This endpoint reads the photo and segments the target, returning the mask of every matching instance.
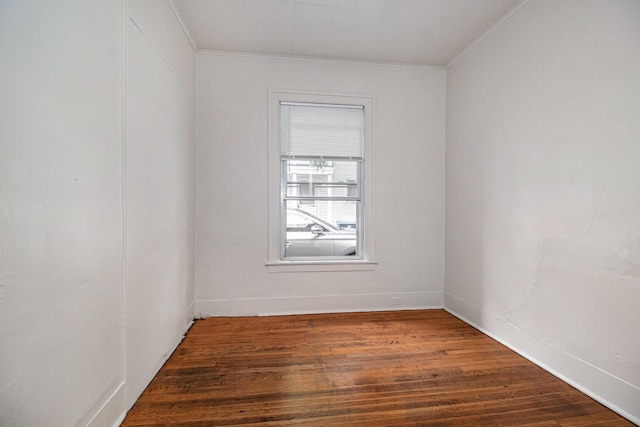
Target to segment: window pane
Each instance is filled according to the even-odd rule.
[[[287,185],[286,194],[288,198],[295,197],[308,197],[312,198],[327,197],[337,198],[344,197],[359,198],[358,177],[358,161],[315,161],[289,160],[285,161],[287,173]]]
[[[356,223],[359,202],[341,201],[313,200],[311,204],[304,204],[299,201],[289,200],[287,204],[285,257],[304,257],[345,256],[356,255],[358,246],[357,242]]]

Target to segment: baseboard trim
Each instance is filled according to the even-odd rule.
[[[104,404],[99,408],[90,420],[86,423],[86,427],[103,427],[110,426],[117,427],[123,422],[126,415],[125,406],[125,382],[121,382],[106,400]]]
[[[519,354],[538,366],[627,419],[635,424],[640,426],[640,389],[629,383],[575,356],[534,337],[498,318],[450,294],[444,293],[444,309],[451,314]]]
[[[369,311],[428,309],[443,308],[443,294],[440,290],[431,292],[402,292],[386,293],[288,297],[227,299],[204,300],[196,301],[195,306],[196,318],[231,316],[258,316],[304,314]]]
[[[194,318],[195,320],[195,302],[191,302],[185,311],[185,320],[186,330],[188,330],[191,326],[193,323]]]

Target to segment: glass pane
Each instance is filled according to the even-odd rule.
[[[309,200],[311,201],[289,200],[287,204],[285,257],[351,256],[357,253],[357,244],[356,221],[359,202],[345,201]]]
[[[287,197],[348,197],[359,198],[359,189],[357,184],[358,170],[358,162],[354,161],[321,161],[299,160],[286,160],[287,182]]]

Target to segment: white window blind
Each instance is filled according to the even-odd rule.
[[[361,160],[363,155],[364,125],[364,106],[280,102],[280,144],[282,157],[292,159],[298,157],[326,159],[327,158],[344,158],[356,160]]]

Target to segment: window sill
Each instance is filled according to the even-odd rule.
[[[376,261],[358,260],[348,261],[283,261],[267,262],[266,265],[269,273],[311,272],[330,272],[353,271],[372,271],[376,269],[378,264]]]

